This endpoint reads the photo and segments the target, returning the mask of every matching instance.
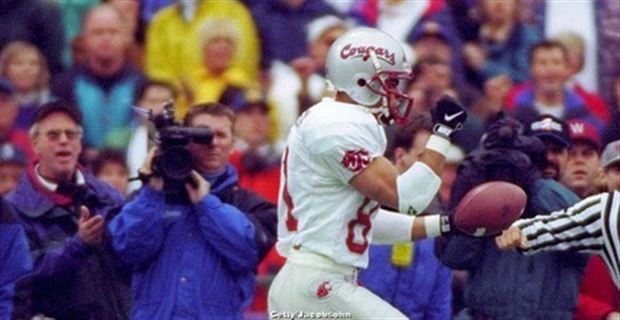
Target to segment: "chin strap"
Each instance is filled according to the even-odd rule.
[[[390,125],[394,124],[394,119],[391,115],[388,106],[388,100],[386,96],[382,95],[381,98],[381,106],[377,108],[376,114],[379,121],[385,124]],[[374,50],[368,50],[368,56],[371,60],[375,69],[375,73],[380,75],[379,77],[382,82],[386,80],[385,76],[381,76],[382,69],[380,63]]]
[[[377,111],[375,112],[379,121],[383,123],[388,125],[392,125],[395,123],[395,119],[391,116],[389,109],[386,106],[388,102],[386,97],[383,96],[381,99],[382,99],[382,106],[380,107],[376,107]]]

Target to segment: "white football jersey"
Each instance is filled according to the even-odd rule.
[[[321,102],[314,106],[301,116],[289,134],[283,158],[278,207],[278,236],[277,251],[286,257],[292,247],[301,247],[305,250],[324,255],[338,263],[363,268],[368,264],[368,247],[371,242],[371,219],[380,207],[378,203],[367,198],[350,185],[349,181],[375,158],[383,155],[386,147],[386,137],[383,129],[369,109],[358,105],[338,102],[330,98],[324,98]]]

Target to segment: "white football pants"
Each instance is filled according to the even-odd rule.
[[[357,280],[358,270],[354,267],[337,264],[330,259],[324,256],[298,250],[292,250],[286,262],[275,278],[270,288],[268,298],[269,319],[301,319],[305,318],[338,319],[408,319],[402,313],[367,289],[358,285]]]

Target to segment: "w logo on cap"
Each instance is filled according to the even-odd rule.
[[[570,130],[572,134],[580,135],[584,134],[585,128],[585,127],[584,123],[580,122],[574,122],[569,124]]]
[[[567,122],[571,139],[575,142],[578,141],[582,141],[590,144],[595,147],[596,151],[602,149],[602,143],[599,131],[594,125],[588,122],[579,119],[575,119]]]

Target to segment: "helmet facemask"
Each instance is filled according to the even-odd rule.
[[[381,105],[378,113],[380,122],[391,125],[395,123],[400,125],[406,123],[413,104],[413,99],[407,95],[407,88],[412,79],[411,73],[406,71],[383,71],[375,53],[370,50],[369,55],[372,60],[377,72],[366,85],[369,90],[381,97]]]

